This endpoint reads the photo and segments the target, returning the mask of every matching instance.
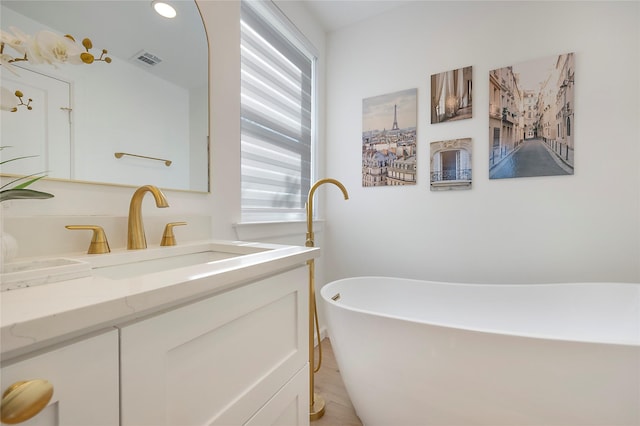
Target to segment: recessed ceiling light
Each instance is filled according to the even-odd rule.
[[[165,2],[157,0],[152,1],[152,5],[155,11],[162,16],[168,18],[174,18],[177,13],[175,9],[169,4]]]

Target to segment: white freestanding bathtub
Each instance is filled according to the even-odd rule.
[[[360,277],[334,281],[321,288],[330,339],[345,386],[359,417],[365,426],[471,425],[546,426],[588,426],[640,425],[640,284],[608,283],[507,285],[457,284],[377,277]]]

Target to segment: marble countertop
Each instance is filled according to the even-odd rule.
[[[241,242],[213,241],[211,243],[235,246],[242,255],[209,263],[204,263],[131,277],[116,279],[96,275],[56,282],[15,290],[4,291],[0,295],[0,353],[5,360],[64,341],[141,318],[269,276],[299,266],[303,266],[307,261],[319,256],[319,248]],[[72,254],[64,257],[87,261],[94,267],[106,266],[111,262],[119,262],[126,258],[152,256],[155,250],[167,250],[163,248],[149,246],[147,250],[133,252],[122,249],[108,254],[94,255]],[[175,251],[184,250],[191,244],[202,244],[202,242],[184,244]]]

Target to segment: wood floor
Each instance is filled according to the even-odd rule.
[[[333,352],[330,340],[326,338],[321,341],[323,356],[321,368],[314,376],[315,392],[323,397],[326,403],[324,416],[315,421],[311,422],[311,426],[363,426],[360,420],[357,416],[345,389]],[[316,365],[318,357],[318,350],[316,347]]]

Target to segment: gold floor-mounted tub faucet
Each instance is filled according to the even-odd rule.
[[[147,246],[143,223],[141,210],[142,206],[142,201],[146,192],[150,192],[154,196],[157,208],[165,208],[169,206],[165,196],[158,188],[152,185],[146,185],[137,189],[131,198],[128,221],[127,250],[145,249]]]
[[[310,247],[314,247],[314,238],[312,218],[313,218],[313,200],[314,194],[317,188],[322,185],[327,183],[331,183],[339,187],[343,194],[345,200],[348,200],[349,196],[347,191],[343,184],[337,180],[332,178],[326,178],[316,181],[309,191],[306,206],[306,212],[307,228],[306,241],[305,246]]]
[[[320,370],[322,359],[322,354],[315,293],[315,263],[313,258],[307,262],[309,269],[309,344],[310,394],[309,409],[310,421],[316,420],[322,417],[325,411],[325,402],[323,398],[314,392],[314,373]],[[315,190],[324,183],[331,183],[337,186],[341,189],[345,200],[349,199],[348,193],[344,185],[337,180],[332,178],[325,178],[317,181],[311,188],[308,194],[306,206],[307,230],[305,247],[314,247],[313,216],[313,199]],[[319,357],[317,368],[315,365],[314,346],[314,331],[318,332],[317,333]]]

